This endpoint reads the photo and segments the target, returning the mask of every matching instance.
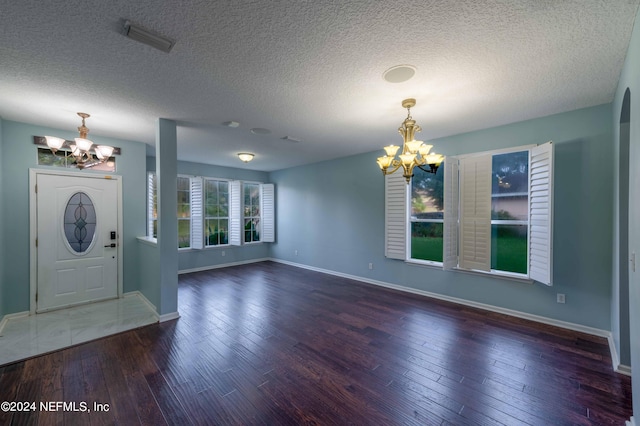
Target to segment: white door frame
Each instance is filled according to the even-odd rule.
[[[117,253],[118,265],[117,276],[117,292],[118,298],[123,298],[123,252],[122,248],[123,234],[122,182],[122,177],[118,175],[102,174],[95,172],[82,172],[82,173],[65,170],[60,171],[56,170],[29,168],[29,201],[30,223],[30,301],[29,315],[36,314],[37,272],[37,264],[38,260],[37,255],[36,241],[37,233],[37,195],[35,189],[38,175],[53,175],[84,178],[103,179],[113,180],[117,182],[117,196],[118,200],[117,219],[118,224],[117,229],[118,236]]]

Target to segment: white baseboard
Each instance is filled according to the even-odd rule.
[[[500,307],[439,294],[385,282],[315,267],[303,264],[272,258],[271,261],[340,277],[401,291],[420,295],[489,311],[529,320],[536,322],[606,338],[608,342],[612,357],[613,367],[616,372],[627,375],[631,375],[631,368],[627,366],[619,364],[619,358],[616,351],[611,332],[606,330],[599,329],[582,325],[518,311]]]
[[[169,313],[167,314],[159,315],[159,321],[160,323],[168,321],[173,320],[180,318],[180,316],[178,312],[177,311],[175,312]]]
[[[274,260],[270,258],[261,258],[257,259],[252,259],[241,261],[227,263],[215,265],[211,265],[202,267],[180,270],[178,272],[179,275],[184,274],[204,271],[216,269],[242,265],[246,264],[262,262],[272,260]]]
[[[626,422],[626,426],[636,426],[636,424],[633,415],[628,422],[627,420]]]
[[[21,312],[9,314],[4,315],[0,321],[0,336],[2,336],[2,333],[7,323],[12,319],[19,318],[27,316],[29,316],[29,311],[25,311]]]

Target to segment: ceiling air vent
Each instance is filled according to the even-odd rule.
[[[171,50],[175,43],[173,40],[149,31],[127,20],[124,24],[124,34],[128,37],[139,42],[143,43],[167,53]]]

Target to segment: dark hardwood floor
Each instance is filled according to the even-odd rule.
[[[415,425],[518,424],[545,425],[623,424],[631,415],[631,378],[613,373],[606,339],[458,305],[381,288],[281,264],[266,262],[180,276],[179,299],[180,319],[131,331],[0,368],[0,401],[37,402],[37,411],[0,412],[0,424],[144,424],[148,425],[219,424]],[[85,401],[89,411],[41,411],[39,402],[75,402],[78,410]],[[109,411],[94,411],[94,402],[108,405]]]

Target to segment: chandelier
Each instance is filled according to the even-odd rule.
[[[410,114],[410,108],[414,107],[416,103],[416,99],[406,99],[402,101],[402,107],[407,109],[407,117],[398,129],[398,131],[403,138],[403,146],[402,153],[398,155],[399,159],[396,159],[396,154],[400,147],[392,144],[384,147],[386,155],[377,158],[377,162],[382,171],[383,175],[391,174],[402,168],[404,176],[408,184],[413,176],[413,171],[416,166],[426,172],[435,174],[443,160],[443,156],[435,153],[429,153],[434,145],[426,144],[422,141],[415,140],[415,133],[421,131],[421,127],[412,118]]]
[[[82,169],[93,167],[108,160],[114,152],[114,147],[106,145],[96,145],[93,149],[93,155],[92,152],[93,142],[86,137],[89,131],[85,124],[85,119],[91,116],[86,113],[79,112],[76,114],[82,118],[82,125],[78,127],[79,137],[75,138],[73,143],[62,138],[51,136],[44,136],[47,145],[54,155],[58,150],[65,149],[65,158],[70,158],[75,164],[77,168]]]

